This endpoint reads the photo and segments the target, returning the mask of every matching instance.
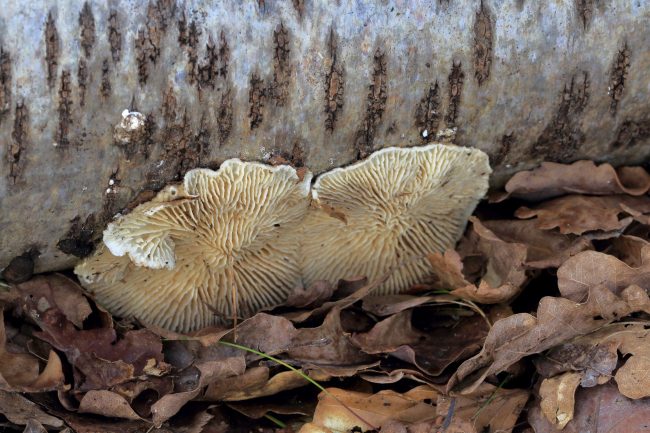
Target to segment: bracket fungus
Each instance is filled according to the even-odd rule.
[[[489,176],[491,172],[487,155],[478,149],[435,143],[426,146],[410,148],[386,148],[374,153],[367,159],[347,167],[335,169],[318,177],[312,189],[313,204],[304,221],[301,258],[304,284],[308,285],[318,280],[335,280],[357,276],[366,276],[370,279],[376,279],[393,269],[389,278],[377,290],[377,294],[396,293],[409,288],[412,284],[425,282],[431,271],[426,260],[427,253],[442,252],[453,247],[462,234],[468,219],[478,202],[487,193]]]
[[[309,207],[311,176],[307,171],[301,178],[293,167],[283,165],[274,167],[232,159],[223,163],[219,170],[195,169],[186,173],[182,185],[166,187],[153,200],[137,207],[130,213],[114,220],[104,232],[104,241],[95,254],[78,265],[75,270],[85,288],[113,313],[173,330],[189,331],[220,322],[219,314],[228,319],[238,312],[248,316],[259,309],[280,304],[301,280],[297,245],[299,233],[296,227],[303,219]]]

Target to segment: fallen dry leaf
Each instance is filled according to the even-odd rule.
[[[532,201],[538,201],[566,194],[589,194],[593,195],[624,194],[639,196],[645,194],[650,188],[650,176],[642,167],[622,167],[616,170],[609,164],[603,164],[596,166],[594,162],[582,160],[569,164],[562,164],[551,162],[543,162],[540,167],[527,171],[522,171],[516,174],[507,182],[505,187],[506,193],[497,195],[492,201],[501,201],[511,196]]]
[[[85,319],[91,314],[92,310],[88,301],[79,285],[65,276],[58,274],[54,274],[45,276],[41,275],[35,277],[30,280],[17,285],[16,287],[23,296],[29,297],[31,305],[36,307],[31,310],[42,313],[51,308],[57,309],[64,315],[66,319],[73,323],[77,328],[81,328]]]
[[[108,390],[90,390],[81,399],[78,410],[79,413],[88,413],[110,417],[132,420],[141,420],[140,416],[132,409],[129,403],[125,398],[118,394]]]
[[[470,356],[480,350],[483,341],[488,330],[485,321],[477,315],[471,318],[457,322],[455,326],[449,327],[439,326],[425,332],[415,329],[411,322],[412,310],[407,310],[396,314],[378,323],[368,332],[355,334],[351,341],[367,354],[387,354],[416,366],[422,371],[432,376],[436,376],[442,373],[444,369],[452,363]]]
[[[542,230],[551,230],[557,227],[561,234],[571,234],[580,235],[586,232],[597,231],[609,232],[622,230],[632,222],[633,217],[618,218],[622,214],[629,214],[628,210],[641,214],[650,212],[650,198],[646,197],[612,196],[596,196],[568,195],[544,202],[532,208],[522,207],[515,212],[515,216],[522,219],[536,218],[536,227]]]
[[[527,250],[525,266],[529,268],[540,269],[555,267],[559,267],[565,260],[581,251],[593,249],[592,243],[588,238],[562,234],[554,231],[542,230],[536,227],[536,220],[488,220],[481,223],[505,242],[522,244],[526,246]]]
[[[296,287],[290,294],[284,304],[286,306],[300,308],[319,306],[331,298],[336,288],[336,287],[329,282],[325,281],[316,281],[308,287]]]
[[[637,267],[631,267],[614,256],[594,251],[588,251],[582,252],[568,259],[557,271],[558,285],[561,295],[569,299],[578,302],[585,301],[589,288],[598,285],[603,285],[613,292],[617,294],[630,285],[637,285],[644,288],[650,288],[650,248],[643,249],[642,263]]]
[[[59,357],[54,351],[50,351],[48,360],[42,372],[40,370],[40,363],[38,358],[28,353],[19,353],[8,351],[3,312],[4,311],[0,310],[0,390],[26,392],[40,392],[58,389],[63,387],[65,379],[63,371],[63,367]]]
[[[613,384],[607,384],[590,388],[580,388],[576,391],[575,400],[575,410],[573,418],[561,432],[565,433],[638,433],[650,431],[650,404],[645,400],[633,400],[621,395]],[[555,433],[560,432],[555,427],[543,414],[538,404],[532,404],[528,412],[528,420],[534,429],[536,433]]]
[[[501,239],[474,217],[469,217],[473,228],[463,239],[459,247],[460,254],[452,250],[448,250],[444,254],[436,253],[429,254],[428,258],[435,278],[434,288],[451,290],[451,294],[460,298],[482,303],[490,304],[506,302],[518,294],[527,279],[524,264],[526,262],[527,248],[524,244],[507,242]],[[484,263],[480,273],[478,285],[471,283],[463,273],[464,264],[460,257],[464,260],[470,257],[477,257]]]
[[[575,392],[581,380],[581,374],[574,372],[567,372],[553,378],[543,379],[539,392],[541,401],[540,404],[541,410],[548,420],[555,425],[558,429],[562,429],[573,419],[575,399]]]
[[[20,425],[26,425],[30,419],[35,420],[42,424],[56,428],[63,427],[63,423],[60,419],[50,415],[45,412],[37,405],[21,395],[17,393],[11,393],[6,391],[0,390],[0,414],[4,415],[10,422]]]
[[[451,413],[452,419],[445,419],[444,425],[448,425],[446,432],[464,433],[473,431],[482,433],[487,432],[494,433],[511,431],[515,424],[529,397],[529,392],[521,389],[503,389],[484,383],[470,394],[459,396],[452,396],[440,394],[437,400],[437,415],[447,418]],[[453,410],[450,409],[453,404]]]
[[[483,348],[479,354],[461,364],[448,383],[448,389],[460,388],[462,393],[472,392],[483,382],[486,377],[504,370],[526,356],[541,352],[576,337],[587,334],[617,319],[638,311],[650,311],[650,300],[646,291],[637,286],[630,286],[622,291],[618,296],[603,285],[591,287],[586,303],[579,304],[564,298],[552,297],[545,297],[540,300],[536,317],[526,313],[519,313],[495,322],[487,336]]]
[[[363,431],[380,428],[390,420],[408,423],[414,423],[436,419],[436,409],[433,404],[438,396],[438,392],[427,386],[421,386],[413,389],[403,395],[391,390],[385,390],[375,394],[370,394],[344,390],[336,388],[329,388],[320,394],[318,403],[311,423],[305,424],[298,433],[346,433],[355,429]]]

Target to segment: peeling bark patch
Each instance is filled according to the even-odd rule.
[[[109,14],[108,23],[108,38],[110,46],[111,54],[113,62],[115,63],[119,62],[121,57],[122,41],[122,36],[120,30],[118,15],[116,10],[111,10]]]
[[[422,98],[416,108],[415,119],[415,124],[419,129],[419,134],[425,142],[435,137],[435,132],[438,130],[441,117],[439,109],[440,105],[439,86],[437,80],[428,90]]]
[[[327,131],[332,132],[335,128],[337,118],[343,107],[344,99],[344,87],[345,83],[343,66],[338,62],[337,41],[334,32],[330,31],[328,47],[328,56],[327,60],[329,67],[325,77],[325,93],[326,97],[325,104],[325,111],[326,115],[325,122],[325,127]]]
[[[60,85],[58,94],[59,98],[58,113],[59,117],[58,128],[55,142],[57,147],[64,148],[70,144],[69,137],[69,132],[72,121],[71,117],[72,109],[72,89],[70,75],[69,71],[63,70],[61,76]]]
[[[580,77],[573,76],[570,83],[562,91],[559,107],[553,119],[545,128],[533,146],[532,151],[533,156],[556,161],[566,161],[572,158],[585,140],[585,135],[580,129],[579,120],[589,100],[589,80],[587,72],[583,72]]]
[[[85,95],[86,91],[88,74],[88,70],[86,60],[82,58],[79,61],[77,74],[77,78],[79,94],[79,103],[82,108],[85,104]]]
[[[52,15],[50,11],[47,20],[45,30],[45,59],[47,70],[47,80],[51,90],[54,86],[56,81],[58,61],[60,52],[60,44],[58,32]]]
[[[448,79],[448,88],[449,104],[445,120],[447,128],[456,126],[457,119],[460,105],[463,85],[465,76],[460,62],[453,62],[452,69]]]
[[[228,88],[222,95],[218,110],[217,117],[219,141],[220,146],[226,142],[230,135],[232,129],[233,117],[233,99],[231,90]]]
[[[579,18],[582,21],[583,27],[586,30],[590,22],[594,12],[595,4],[598,0],[575,0],[575,4]]]
[[[57,248],[64,253],[73,255],[80,258],[86,257],[91,254],[94,248],[94,239],[96,223],[94,214],[91,214],[82,222],[80,217],[75,217],[71,222],[71,226],[65,236],[58,241]]]
[[[147,9],[147,16],[145,28],[138,31],[138,35],[135,42],[136,57],[139,81],[142,85],[146,84],[149,74],[148,70],[150,64],[155,65],[160,55],[162,41],[167,29],[169,22],[174,15],[175,7],[175,0],[158,0],[155,2],[150,2]]]
[[[8,144],[7,158],[9,165],[9,175],[14,185],[24,169],[24,154],[27,144],[27,134],[29,121],[28,108],[22,103],[18,103],[15,108],[14,124],[11,136],[11,140]]]
[[[611,148],[616,150],[621,149],[627,149],[650,139],[650,119],[636,121],[632,120],[625,120],[618,129],[616,140],[612,143]]]
[[[304,12],[305,4],[305,0],[292,0],[293,5],[298,15],[299,19],[302,19]]]
[[[476,19],[474,25],[474,64],[475,76],[478,82],[479,86],[489,78],[493,52],[493,25],[491,15],[481,0],[480,8],[476,15]]]
[[[0,48],[0,123],[8,112],[9,113],[11,106],[11,85],[12,75],[10,54],[1,47]]]
[[[355,142],[356,157],[359,159],[364,158],[372,152],[377,128],[381,121],[385,109],[387,98],[387,64],[385,54],[378,48],[375,52],[373,66],[372,83],[370,84],[367,99],[366,112],[362,128],[357,134],[357,138]]]
[[[285,106],[288,100],[291,72],[289,40],[290,41],[288,30],[281,23],[279,27],[275,30],[273,35],[274,45],[273,72],[273,77],[269,92],[276,106],[281,107]]]
[[[109,74],[110,70],[109,59],[105,58],[102,64],[102,77],[100,87],[100,94],[102,98],[106,99],[110,97],[112,88]]]
[[[498,149],[494,154],[490,155],[490,165],[493,167],[499,166],[503,164],[510,152],[515,141],[514,133],[508,134],[503,134],[500,145]]]
[[[80,43],[86,57],[90,57],[95,40],[95,20],[89,3],[85,2],[79,15],[80,35]]]
[[[266,97],[266,90],[263,82],[258,75],[254,73],[251,77],[249,84],[249,117],[251,130],[256,128],[263,122],[263,109]]]
[[[630,51],[626,42],[622,48],[618,53],[612,67],[608,92],[611,99],[610,108],[611,115],[615,115],[617,111],[619,102],[622,98],[622,96],[625,86],[625,82],[627,77],[630,64]]]

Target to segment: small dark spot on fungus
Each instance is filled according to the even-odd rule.
[[[54,86],[56,81],[58,61],[60,49],[60,44],[58,32],[56,28],[55,22],[51,12],[49,12],[45,28],[45,59],[47,70],[47,82],[51,90]]]

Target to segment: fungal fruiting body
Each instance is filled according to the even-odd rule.
[[[95,254],[77,266],[75,272],[84,286],[100,303],[117,315],[136,318],[145,323],[181,331],[189,331],[220,322],[236,314],[247,316],[262,308],[274,306],[282,302],[291,290],[301,282],[297,245],[299,234],[295,228],[302,220],[309,206],[311,174],[307,173],[300,177],[292,167],[284,165],[275,167],[233,159],[224,162],[218,171],[195,169],[186,174],[182,185],[167,187],[152,201],[139,206],[130,213],[112,222],[104,232],[104,243]]]
[[[302,225],[301,260],[304,284],[308,285],[318,280],[334,281],[355,276],[365,276],[372,280],[380,277],[390,271],[390,277],[377,289],[376,294],[397,293],[410,288],[413,284],[425,282],[432,272],[426,260],[427,254],[452,248],[463,233],[468,219],[478,202],[487,193],[489,176],[491,172],[487,155],[478,149],[436,143],[416,148],[386,148],[376,152],[367,159],[348,167],[335,169],[320,176],[312,188],[313,204]]]

